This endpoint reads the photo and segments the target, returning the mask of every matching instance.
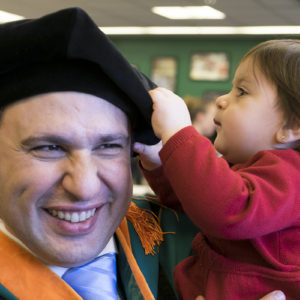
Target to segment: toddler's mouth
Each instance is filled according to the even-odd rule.
[[[215,119],[213,120],[216,126],[221,126],[221,123]]]

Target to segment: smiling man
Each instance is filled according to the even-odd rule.
[[[156,86],[130,65],[84,11],[72,7],[34,20],[26,20],[0,25],[0,99],[1,103],[0,132],[0,298],[9,299],[119,299],[155,299],[159,297],[171,299],[174,295],[172,289],[166,290],[167,283],[172,283],[172,270],[177,261],[188,255],[190,250],[186,245],[191,241],[195,231],[191,230],[191,235],[184,234],[180,244],[175,241],[180,234],[167,237],[167,241],[162,243],[163,237],[155,218],[142,208],[152,209],[153,205],[141,198],[132,203],[132,178],[130,166],[133,140],[154,145],[157,141],[151,128],[152,103],[148,91]],[[176,231],[177,222],[174,213],[163,209],[161,223],[168,219],[168,231]],[[190,222],[182,217],[182,222],[194,229]],[[160,262],[165,268],[163,278],[160,270]],[[158,282],[163,282],[163,295]],[[102,269],[98,278],[98,268]],[[174,248],[167,246],[173,243]]]
[[[97,256],[110,239],[129,207],[132,187],[130,169],[128,164],[130,155],[130,145],[129,126],[125,113],[115,106],[106,101],[92,95],[76,92],[55,92],[29,98],[25,101],[21,101],[8,107],[4,112],[0,129],[1,157],[0,179],[2,192],[0,206],[1,216],[6,225],[7,230],[19,238],[34,253],[42,260],[54,265],[71,266],[83,264]]]

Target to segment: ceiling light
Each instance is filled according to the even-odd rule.
[[[99,27],[103,32],[109,35],[282,35],[300,35],[300,26],[244,26],[238,27],[222,26],[213,26],[209,27],[205,26],[185,27],[178,27],[174,26],[168,27],[159,27],[156,26],[152,27]]]
[[[223,19],[225,18],[225,14],[209,6],[157,6],[152,8],[152,12],[154,13],[170,19]]]
[[[22,16],[11,13],[1,10],[0,11],[0,23],[4,23],[14,21],[21,20],[25,18]]]

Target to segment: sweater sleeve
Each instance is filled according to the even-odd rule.
[[[297,191],[299,184],[299,167],[300,163],[299,153],[293,150],[259,151],[247,164],[237,165],[231,168],[223,158],[217,157],[215,150],[210,141],[197,133],[194,127],[190,126],[181,130],[170,139],[160,152],[164,173],[178,198],[184,210],[195,224],[204,232],[219,238],[234,239],[245,239],[258,237],[284,228],[291,225],[295,220],[299,220],[300,211],[299,198]]]
[[[170,183],[165,175],[162,167],[160,167],[151,171],[146,171],[139,162],[139,166],[143,174],[149,185],[154,192],[158,197],[161,202],[165,205],[176,210],[182,210],[181,204],[178,199],[171,186]]]

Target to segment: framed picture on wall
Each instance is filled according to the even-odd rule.
[[[229,79],[229,68],[230,66],[228,54],[221,52],[199,52],[192,55],[191,58],[190,74],[189,75],[192,80],[215,81],[225,81]]]
[[[172,91],[175,91],[176,87],[177,64],[177,62],[175,58],[170,56],[159,56],[153,58],[151,66],[151,77],[152,81],[156,83],[159,86],[164,87]]]

